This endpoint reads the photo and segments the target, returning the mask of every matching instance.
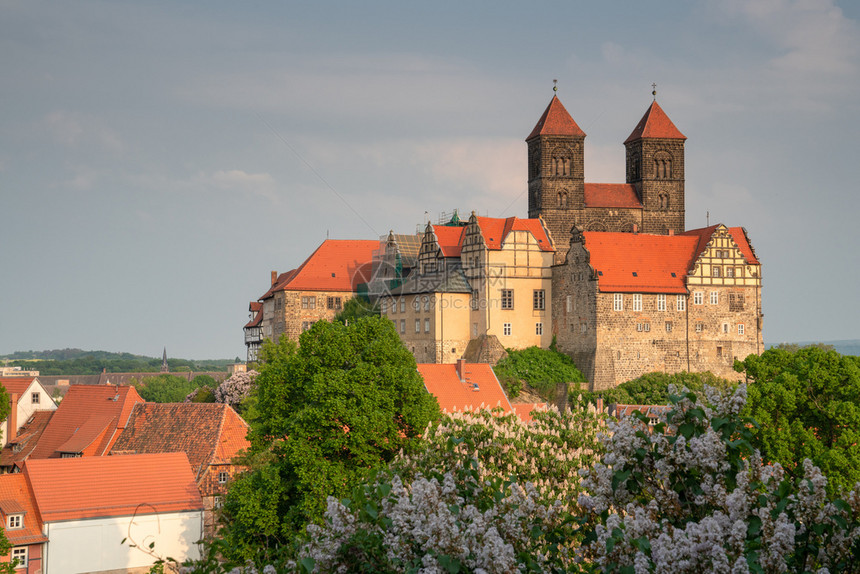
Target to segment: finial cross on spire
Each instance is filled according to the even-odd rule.
[[[558,81],[559,80],[555,79],[553,81],[553,89],[554,93],[558,91],[558,87],[557,86]]]
[[[654,99],[655,102],[656,100],[656,93],[657,95],[656,87],[656,83],[652,83],[652,95]]]

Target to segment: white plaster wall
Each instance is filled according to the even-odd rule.
[[[44,574],[73,574],[83,572],[96,572],[149,566],[158,558],[145,552],[154,541],[153,552],[161,557],[171,557],[181,562],[187,558],[199,559],[199,550],[195,542],[202,539],[203,511],[191,512],[136,516],[133,522],[130,516],[48,523],[45,527],[49,540],[46,546]],[[132,542],[137,544],[137,548],[131,547]]]

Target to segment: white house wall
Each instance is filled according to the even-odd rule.
[[[180,561],[199,558],[199,550],[195,542],[202,539],[203,511],[136,516],[133,522],[129,516],[56,522],[45,525],[48,542],[45,547],[44,574],[68,574],[122,570],[150,566],[157,558],[144,551],[154,542],[153,552],[162,557],[171,557]],[[137,544],[137,548],[130,547],[132,543]]]

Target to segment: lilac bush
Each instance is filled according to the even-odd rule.
[[[215,389],[214,394],[216,402],[228,404],[234,408],[246,398],[249,396],[253,388],[258,372],[253,370],[245,372],[236,372],[224,381]]]

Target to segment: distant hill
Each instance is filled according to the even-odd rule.
[[[11,366],[20,366],[25,369],[38,370],[41,375],[88,375],[97,374],[103,371],[115,373],[122,372],[157,372],[161,370],[162,357],[150,357],[128,353],[117,353],[102,351],[86,351],[79,349],[59,349],[61,350],[29,351],[20,351],[0,357],[2,361]],[[171,372],[188,371],[226,371],[228,366],[236,360],[226,359],[197,361],[177,358],[168,358],[168,365]]]
[[[851,340],[812,341],[793,342],[789,343],[801,347],[816,344],[820,344],[832,346],[834,350],[843,355],[849,355],[860,356],[860,339],[855,339]],[[767,343],[766,347],[770,348],[784,343]]]

